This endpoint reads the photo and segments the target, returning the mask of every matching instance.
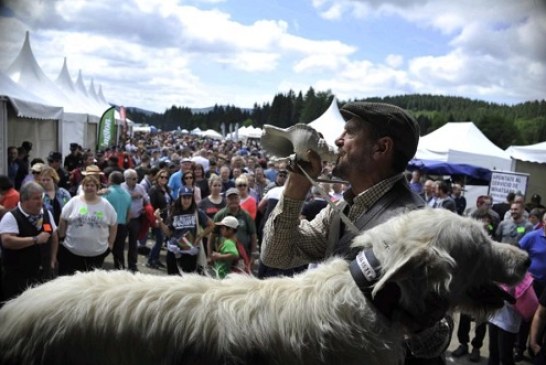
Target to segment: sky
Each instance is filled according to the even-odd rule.
[[[162,112],[174,105],[195,108],[229,104],[246,108],[272,101],[275,95],[292,90],[305,93],[311,86],[317,91],[330,91],[341,101],[372,97],[379,97],[418,93],[457,96],[511,105],[527,101],[546,99],[546,0],[210,0],[0,0],[0,72],[5,72],[21,48],[26,31],[30,31],[30,42],[38,63],[49,78],[54,81],[59,75],[65,56],[71,76],[75,80],[80,69],[87,86],[92,79],[96,87],[101,86],[105,97],[111,103]]]

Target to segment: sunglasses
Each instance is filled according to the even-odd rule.
[[[41,173],[42,172],[36,171],[32,171],[33,176],[34,175],[37,175]]]
[[[166,179],[169,177],[165,176],[159,176],[159,179]]]
[[[184,180],[194,179],[193,178],[192,176],[188,176],[183,178],[185,179]]]
[[[237,187],[247,187],[247,184],[238,184]]]

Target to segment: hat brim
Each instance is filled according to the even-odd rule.
[[[100,171],[100,172],[89,171],[89,172],[84,171],[80,173],[84,176],[91,175],[100,175],[100,176],[104,175],[104,172]]]

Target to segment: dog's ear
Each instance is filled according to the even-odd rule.
[[[447,289],[452,276],[452,269],[456,265],[455,261],[446,251],[431,245],[420,246],[409,246],[412,247],[410,251],[398,252],[395,250],[387,255],[382,263],[383,274],[378,282],[374,286],[373,294],[380,290],[387,282],[401,282],[405,280],[418,277],[422,277],[424,284],[438,293],[443,289]]]

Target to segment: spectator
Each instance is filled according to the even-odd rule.
[[[280,168],[278,172],[274,181],[267,186],[264,192],[266,195],[269,190],[270,190],[275,187],[285,186],[284,185],[287,179],[288,173],[287,169],[281,168]]]
[[[230,178],[231,171],[229,167],[224,165],[220,169],[220,176],[222,180],[222,192],[224,193],[228,190],[235,187],[235,182],[232,180]]]
[[[200,243],[202,238],[210,234],[214,227],[213,222],[201,211],[197,207],[194,201],[194,193],[191,188],[184,186],[180,190],[179,198],[175,200],[171,208],[169,221],[165,222],[161,217],[158,210],[156,210],[156,216],[161,227],[164,233],[169,237],[167,249],[167,271],[169,275],[181,275],[182,272],[187,273],[197,272],[198,266],[198,256],[202,248]],[[201,252],[202,256],[206,253]]]
[[[183,174],[187,172],[191,172],[193,164],[190,158],[183,158],[180,163],[180,170],[176,172],[171,175],[169,180],[168,185],[170,189],[174,200],[178,199],[180,189],[183,185]]]
[[[42,200],[43,188],[35,182],[31,182],[22,187],[20,194],[21,201],[18,207],[5,214],[0,221],[0,233],[2,253],[2,265],[3,275],[2,280],[3,300],[7,300],[15,297],[30,286],[51,279],[56,263],[58,244],[57,227],[52,216],[48,211],[43,209]]]
[[[68,202],[71,198],[70,193],[65,189],[58,186],[59,180],[56,170],[46,165],[41,172],[37,179],[44,189],[43,204],[53,215],[56,224],[58,226],[62,209]]]
[[[319,186],[312,186],[311,191],[312,197],[310,201],[306,202],[303,207],[300,215],[300,219],[304,219],[310,221],[315,218],[318,213],[328,205],[328,202],[322,197]]]
[[[423,191],[419,194],[426,203],[430,206],[434,205],[435,193],[435,182],[432,180],[426,180],[423,186]]]
[[[267,179],[265,175],[262,167],[256,167],[255,171],[256,191],[258,195],[258,197],[257,201],[261,201],[265,193],[265,188],[266,190],[267,186],[272,182]]]
[[[237,239],[236,235],[239,222],[235,217],[227,216],[222,219],[223,220],[215,224],[219,227],[221,237],[218,241],[218,245],[211,254],[211,261],[214,262],[214,267],[217,277],[221,279],[225,277],[231,270],[234,261],[238,259],[239,255],[236,243]]]
[[[155,212],[159,210],[158,213],[162,220],[167,221],[169,218],[169,209],[171,205],[172,199],[170,192],[170,189],[167,184],[169,173],[167,169],[163,169],[158,171],[153,180],[153,185],[149,193],[150,202]],[[148,257],[147,267],[156,269],[161,268],[165,268],[165,264],[160,261],[160,251],[164,241],[164,235],[162,229],[158,226],[152,228],[152,232],[155,238],[155,242]]]
[[[33,163],[31,169],[31,173],[24,178],[21,185],[22,186],[31,181],[38,183],[39,183],[39,177],[42,170],[44,166],[45,166],[43,162],[33,161]]]
[[[194,185],[199,188],[201,197],[202,199],[208,196],[210,193],[209,185],[207,179],[206,181],[204,166],[198,163],[195,163],[193,171],[194,177]]]
[[[421,174],[420,170],[413,170],[411,174],[411,179],[409,183],[410,189],[418,194],[420,194],[423,190],[423,185],[421,182]]]
[[[80,150],[78,143],[70,143],[70,153],[65,158],[64,163],[64,167],[69,173],[76,169],[84,167],[84,157]]]
[[[463,191],[462,187],[460,184],[454,183],[456,184],[452,184],[452,188],[451,197],[454,201],[456,206],[456,211],[458,215],[463,215],[467,205],[466,198],[462,195],[462,191]]]
[[[545,211],[544,209],[538,208],[533,208],[529,213],[528,219],[531,224],[533,224],[533,226],[535,230],[540,229],[544,226],[543,222],[543,218]]]
[[[14,187],[11,181],[8,176],[4,175],[0,175],[0,220],[4,214],[8,211],[16,207],[18,203],[20,198],[20,194]]]
[[[499,218],[500,219],[504,219],[505,214],[509,211],[515,197],[515,192],[509,192],[506,196],[506,200],[505,202],[493,204],[491,208],[498,214]]]
[[[533,230],[533,225],[528,220],[524,218],[523,213],[524,210],[523,203],[515,201],[512,205],[510,211],[511,215],[509,219],[503,220],[498,226],[496,230],[496,237],[500,242],[509,243],[513,245],[517,245],[521,238],[527,233]]]
[[[62,160],[62,153],[58,152],[51,151],[47,158],[47,162],[49,166],[55,170],[59,178],[57,186],[64,189],[68,191],[69,185],[69,175],[67,171],[61,166]]]
[[[101,186],[99,179],[96,175],[88,175],[82,181],[82,188],[83,194],[73,197],[63,208],[59,225],[59,237],[65,241],[59,246],[59,275],[71,275],[78,271],[89,271],[102,267],[105,258],[113,247],[117,229],[117,215],[111,204],[106,200],[100,197],[97,193]]]
[[[524,207],[525,207],[525,205],[524,200],[525,202],[524,196],[520,193],[516,193],[514,199],[513,203],[519,203]],[[508,220],[511,216],[512,215],[511,210],[509,210],[505,213],[504,217],[500,217],[504,220]],[[524,208],[522,214],[525,219],[527,219],[528,215],[528,213]],[[512,207],[511,205],[510,209]]]
[[[443,208],[451,211],[452,212],[456,213],[456,206],[455,202],[449,195],[449,188],[446,182],[441,181],[437,181],[436,183],[435,198],[433,208]]]
[[[242,175],[235,180],[236,188],[238,189],[240,200],[240,204],[241,208],[247,212],[254,221],[256,220],[257,210],[257,203],[255,199],[251,196],[249,194],[248,180],[247,180],[246,176]]]
[[[8,162],[8,176],[13,185],[15,182],[19,168],[18,153],[17,147],[13,146],[9,146],[7,150]]]
[[[202,199],[201,195],[201,191],[199,187],[195,185],[195,177],[193,171],[187,171],[182,174],[182,185],[191,189],[194,193],[194,203],[199,204]]]
[[[257,258],[258,253],[257,244],[257,236],[255,223],[248,213],[240,207],[240,194],[238,188],[230,188],[226,193],[226,197],[227,205],[215,215],[214,222],[220,222],[224,217],[230,215],[238,219],[239,224],[237,232],[237,237],[239,241],[245,248],[247,256]],[[210,248],[215,247],[217,236],[216,232],[212,234]]]
[[[137,184],[138,179],[138,175],[134,169],[126,169],[123,174],[126,181],[120,185],[129,193],[132,201],[127,227],[128,233],[128,254],[127,258],[128,264],[128,269],[133,272],[138,271],[137,265],[138,253],[138,240],[141,223],[141,219],[145,219],[144,215],[145,213],[144,208],[146,204],[149,204],[149,197],[145,190],[141,185]]]
[[[108,178],[109,182],[108,192],[103,197],[111,204],[115,211],[117,216],[117,228],[112,250],[114,266],[115,269],[125,269],[124,251],[126,239],[128,235],[128,225],[132,200],[130,194],[121,185],[123,182],[123,176],[121,172],[117,171],[112,171]]]

